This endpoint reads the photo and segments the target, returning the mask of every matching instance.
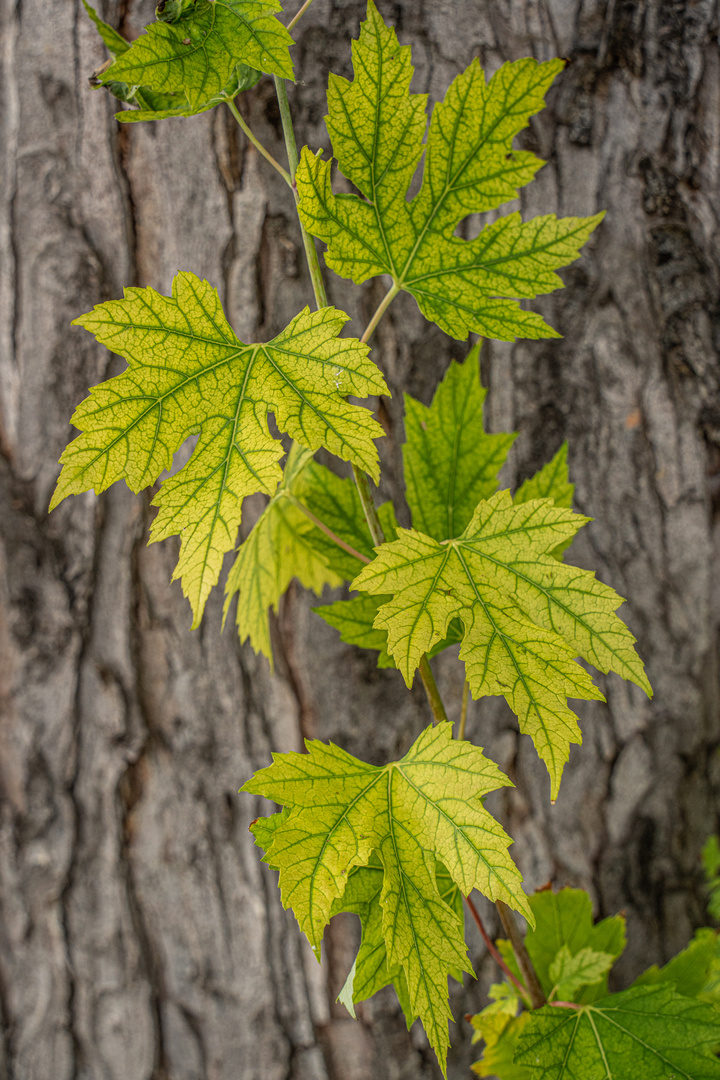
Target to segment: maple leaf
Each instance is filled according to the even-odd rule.
[[[353,42],[354,82],[330,75],[326,124],[341,172],[361,193],[334,195],[331,184],[331,164],[304,147],[296,176],[300,215],[307,230],[327,244],[326,263],[340,275],[359,283],[380,274],[390,275],[396,288],[411,292],[425,316],[455,338],[466,338],[470,331],[495,339],[559,337],[538,314],[521,310],[515,298],[531,298],[563,286],[555,270],[573,261],[603,215],[586,218],[542,216],[524,223],[516,212],[485,225],[477,238],[466,242],[453,234],[460,221],[470,214],[488,211],[516,197],[518,188],[528,183],[544,162],[531,153],[511,150],[512,139],[544,104],[544,94],[564,64],[559,59],[540,64],[528,57],[502,66],[488,84],[477,59],[449,87],[444,102],[434,107],[426,147],[426,96],[408,92],[413,73],[409,47],[398,45],[395,32],[384,24],[371,0],[358,42]],[[425,163],[421,190],[408,202],[407,189],[424,151]]]
[[[597,983],[610,970],[616,958],[610,953],[600,952],[586,947],[573,954],[565,943],[556,955],[549,969],[550,978],[553,983],[554,997],[560,1000],[573,999],[580,988]]]
[[[324,554],[313,541],[317,529],[298,505],[298,498],[294,489],[299,487],[299,478],[312,459],[312,452],[294,443],[277,490],[243,543],[227,579],[224,614],[225,618],[234,595],[238,595],[236,620],[240,641],[249,638],[255,651],[265,655],[273,667],[273,657],[267,611],[277,610],[278,602],[293,578],[319,595],[325,585],[338,586],[344,580],[331,569]]]
[[[293,38],[273,13],[282,10],[281,5],[274,0],[200,0],[177,22],[156,21],[147,28],[102,76],[102,82],[118,81],[166,92],[184,92],[192,109],[221,92],[226,85],[236,64],[240,63],[260,71],[292,79],[293,69],[288,50]]]
[[[502,898],[532,919],[518,872],[508,855],[508,836],[483,807],[479,796],[510,782],[475,746],[453,740],[451,724],[445,722],[423,732],[403,759],[383,767],[370,766],[332,745],[306,740],[307,754],[276,754],[272,765],[253,776],[241,790],[262,795],[290,809],[287,817],[274,828],[265,861],[279,870],[283,906],[291,908],[316,951],[336,900],[343,896],[351,869],[370,865],[373,854],[380,858],[384,873],[380,901],[388,969],[399,965],[406,977],[411,1015],[420,1017],[442,1065],[448,1046],[447,974],[454,970],[469,970],[461,920],[439,893],[436,878],[436,859],[441,862],[462,894],[476,888],[492,899]]]
[[[346,402],[345,395],[365,396],[385,392],[382,376],[367,355],[368,347],[353,339],[336,337],[349,316],[332,308],[300,312],[282,333],[266,344],[242,344],[227,323],[216,291],[207,283],[184,271],[175,276],[171,298],[147,288],[127,288],[124,300],[105,302],[74,321],[94,333],[98,340],[129,361],[126,372],[94,388],[71,419],[82,432],[62,454],[63,467],[50,509],[67,495],[93,488],[98,493],[122,478],[134,492],[156,481],[163,470],[171,468],[173,454],[191,433],[200,437],[187,465],[164,481],[153,501],[160,509],[151,529],[152,542],[180,533],[183,541],[174,577],[182,577],[183,590],[190,600],[197,627],[209,592],[219,577],[223,557],[235,544],[244,496],[257,492],[273,493],[282,474],[278,462],[284,452],[281,442],[269,434],[266,414],[273,410],[278,427],[313,451],[321,445],[377,476],[377,454],[372,440],[383,433],[367,409]]]
[[[720,1041],[720,1017],[710,1005],[680,995],[668,984],[632,988],[576,1009],[545,1007],[532,1013],[518,1040],[515,1062],[528,1068],[533,1080],[596,1080],[601,1077],[641,1077],[645,1080],[717,1080],[720,1076],[720,1062],[713,1052]]]
[[[363,562],[327,537],[307,514],[307,510],[357,553],[369,559],[373,553],[372,541],[354,481],[336,475],[313,460],[310,452],[295,445],[291,450],[279,487],[240,548],[226,584],[225,618],[234,595],[238,596],[236,622],[241,642],[248,638],[253,648],[267,657],[272,667],[273,661],[268,615],[270,609],[277,611],[279,601],[293,577],[319,595],[325,586],[338,586],[358,572]],[[394,537],[396,525],[392,504],[386,501],[377,510],[386,536]]]
[[[398,529],[398,539],[379,548],[375,559],[351,582],[351,588],[392,598],[381,605],[373,625],[388,632],[388,648],[409,687],[421,656],[444,638],[451,618],[462,618],[464,634],[460,655],[473,696],[502,695],[519,718],[521,730],[530,735],[551,776],[552,798],[556,796],[570,744],[581,739],[575,715],[566,703],[566,697],[603,700],[603,696],[574,658],[580,655],[603,671],[613,670],[651,692],[630,631],[614,613],[623,599],[588,571],[560,564],[548,553],[573,535],[588,519],[543,499],[514,505],[508,492],[499,492],[479,504],[469,525],[460,537],[442,542],[417,531]]]

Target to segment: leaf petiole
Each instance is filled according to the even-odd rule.
[[[474,903],[470,897],[463,897],[478,928],[487,950],[506,976],[526,1001],[530,1002],[530,997],[527,989],[514,974],[506,963],[490,937],[487,931]]]
[[[234,101],[228,100],[226,104],[240,127],[248,139],[257,150],[282,177],[289,186],[293,186],[291,176],[276,160],[259,141],[247,124],[236,107]]]
[[[433,715],[433,725],[448,720],[443,703],[428,660],[427,654],[423,654],[418,665],[418,669]]]
[[[306,0],[296,14],[287,25],[287,30],[291,31],[310,6],[313,0]]]
[[[465,736],[469,696],[469,684],[466,678],[463,685],[461,711],[458,735],[458,740],[463,740]]]
[[[401,287],[394,282],[377,308],[363,334],[360,340],[364,343],[368,342],[385,312],[394,298],[401,291]]]
[[[334,543],[355,558],[365,564],[369,563],[370,559],[347,543],[339,537],[307,507],[292,493],[286,491],[285,496],[320,530]]]

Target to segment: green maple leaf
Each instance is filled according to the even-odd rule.
[[[156,101],[154,107],[144,107],[142,100],[140,109],[124,110],[115,114],[115,118],[122,123],[133,123],[160,120],[170,118],[184,118],[201,114],[235,98],[239,94],[256,85],[261,77],[262,73],[244,64],[237,64],[229,81],[221,91],[205,101],[191,105],[186,95],[152,95],[156,98],[171,99],[167,101]],[[141,97],[146,100],[150,96],[148,91],[143,90]]]
[[[561,564],[549,555],[558,544],[571,538],[588,519],[543,499],[515,505],[507,492],[500,492],[478,505],[474,517],[460,538],[441,542],[414,530],[399,529],[397,541],[383,545],[350,586],[356,590],[393,597],[380,607],[373,626],[388,631],[388,648],[409,687],[421,656],[444,638],[451,618],[461,617],[465,631],[460,655],[473,696],[502,695],[519,718],[521,730],[530,735],[551,776],[552,798],[556,796],[570,743],[582,741],[575,715],[566,703],[566,697],[603,700],[603,696],[574,658],[580,655],[603,671],[613,670],[651,692],[629,630],[614,613],[623,599],[587,571]]]
[[[191,107],[200,105],[221,92],[227,83],[236,64],[240,63],[260,71],[292,79],[293,69],[288,50],[293,38],[273,13],[283,9],[275,0],[200,0],[188,14],[175,23],[159,21],[150,25],[101,77],[103,82],[118,81],[166,92],[184,92]]]
[[[497,491],[499,474],[517,434],[487,434],[484,429],[483,407],[486,394],[479,381],[479,346],[475,346],[462,365],[453,361],[436,391],[431,406],[426,406],[405,394],[405,442],[403,453],[406,494],[414,528],[440,541],[459,536],[468,525],[479,502]]]
[[[102,20],[94,9],[88,2],[88,0],[83,0],[83,5],[86,13],[95,25],[102,40],[109,52],[114,56],[120,55],[128,50],[131,44],[110,25]]]
[[[712,1052],[720,1042],[720,1015],[709,1005],[680,995],[668,984],[634,987],[578,1009],[545,1007],[532,1013],[519,1038],[515,1062],[526,1067],[535,1080],[610,1080],[640,1077],[644,1080],[717,1080],[720,1076],[720,1062]]]
[[[199,623],[208,594],[219,577],[223,557],[235,544],[244,496],[260,491],[272,495],[282,474],[278,462],[284,452],[281,442],[269,434],[267,412],[274,412],[277,425],[312,451],[321,445],[377,475],[377,458],[373,440],[383,432],[367,409],[347,403],[345,396],[385,393],[383,378],[367,355],[367,347],[353,339],[336,337],[348,317],[332,308],[300,313],[277,337],[265,344],[246,345],[239,341],[226,320],[216,290],[190,273],[177,274],[170,298],[149,289],[127,288],[124,300],[106,302],[74,321],[94,333],[99,341],[129,360],[126,372],[94,388],[71,419],[82,432],[62,454],[63,467],[50,509],[68,495],[93,488],[99,493],[120,478],[135,492],[156,481],[190,433],[200,433],[197,445],[186,466],[165,481],[153,502],[160,508],[150,533],[153,542],[180,533],[183,541],[175,576],[181,578],[194,612],[194,627]]]
[[[497,1012],[493,1015],[486,1015],[487,1009],[471,1019],[478,1030],[472,1041],[482,1037],[486,1044],[481,1058],[470,1067],[479,1077],[492,1078],[498,1077],[502,1080],[532,1080],[533,1074],[523,1066],[515,1063],[514,1059],[520,1035],[531,1016],[526,1011],[518,1016]]]
[[[343,896],[351,869],[370,865],[373,854],[379,857],[384,873],[380,902],[388,968],[399,966],[405,974],[411,1015],[420,1017],[440,1061],[444,1063],[448,1042],[447,974],[455,970],[469,970],[461,920],[439,893],[436,878],[436,859],[442,863],[463,895],[475,887],[492,899],[502,898],[532,919],[521,885],[521,878],[507,852],[508,836],[483,807],[479,797],[509,781],[475,746],[453,740],[450,723],[426,729],[402,760],[382,767],[367,765],[332,745],[306,741],[308,753],[275,755],[273,764],[250,779],[242,790],[263,795],[290,809],[287,818],[275,828],[266,858],[270,865],[279,869],[283,905],[291,908],[316,951],[336,900]]]
[[[531,153],[511,150],[513,138],[543,106],[544,94],[564,64],[559,59],[540,64],[529,58],[505,64],[487,84],[477,59],[453,81],[442,104],[435,105],[426,144],[426,95],[410,95],[409,88],[413,73],[409,47],[399,47],[394,30],[385,26],[371,0],[358,42],[353,43],[354,82],[330,75],[327,126],[341,173],[356,186],[361,195],[334,195],[331,185],[331,164],[304,148],[296,177],[300,200],[299,211],[306,228],[328,245],[326,263],[341,276],[359,283],[380,274],[391,275],[395,287],[412,293],[424,315],[454,337],[466,338],[469,332],[503,340],[559,336],[538,314],[521,310],[514,298],[531,298],[563,286],[555,270],[573,261],[602,216],[558,219],[552,214],[523,223],[519,214],[510,214],[484,227],[476,240],[462,241],[453,232],[468,214],[489,211],[516,197],[518,189],[529,182],[543,162]],[[425,163],[421,191],[408,203],[406,192],[424,151]]]
[[[354,1005],[367,999],[387,985],[394,986],[409,1029],[414,1019],[412,1014],[406,978],[401,965],[388,965],[385,937],[383,933],[381,900],[384,872],[380,859],[375,855],[368,867],[356,867],[350,873],[345,891],[341,899],[335,901],[331,913],[349,912],[359,916],[362,924],[362,938],[360,948],[344,985],[337,1000],[346,1006],[352,1017],[356,1018]],[[462,895],[446,869],[437,861],[435,877],[437,889],[442,900],[453,910],[461,923],[464,919]],[[462,969],[450,968],[449,975],[462,983]]]

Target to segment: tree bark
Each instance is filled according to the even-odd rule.
[[[379,763],[402,754],[430,718],[419,683],[408,694],[397,672],[381,671],[310,612],[312,597],[292,588],[275,623],[276,673],[221,627],[221,597],[211,599],[202,627],[191,634],[189,609],[172,577],[177,541],[147,546],[151,493],[135,497],[123,486],[70,499],[46,515],[72,411],[91,385],[123,368],[70,320],[133,283],[167,292],[176,269],[190,269],[219,287],[231,324],[245,341],[271,337],[312,298],[290,192],[246,142],[226,109],[188,120],[120,127],[111,101],[86,81],[106,55],[78,0],[2,0],[0,253],[0,1080],[415,1080],[440,1074],[418,1025],[408,1034],[390,990],[363,1006],[356,1023],[333,1001],[352,961],[359,930],[348,915],[333,923],[318,967],[252,843],[247,824],[268,806],[236,791],[253,770],[312,734]],[[718,525],[720,461],[719,179],[720,169],[718,6],[714,0],[380,0],[379,8],[413,49],[417,89],[436,98],[476,54],[490,71],[509,58],[565,56],[570,62],[522,142],[549,162],[520,200],[523,213],[608,214],[580,261],[563,274],[567,289],[533,303],[564,335],[563,341],[482,346],[490,429],[520,431],[505,478],[510,486],[534,471],[568,438],[577,509],[594,517],[569,554],[621,592],[656,694],[652,701],[616,677],[599,677],[608,701],[581,706],[584,744],[573,750],[557,803],[550,806],[547,774],[506,708],[494,698],[472,704],[467,729],[517,784],[488,803],[510,830],[529,889],[550,882],[590,888],[598,916],[626,910],[630,944],[616,971],[617,986],[681,948],[705,916],[699,850],[718,823],[720,708],[718,668]],[[328,69],[350,76],[350,47],[364,12],[362,0],[316,0],[299,25],[293,105],[301,144],[328,146],[323,119]],[[450,359],[468,350],[424,321],[410,297],[400,296],[378,329],[374,351],[394,395],[382,408],[387,430],[402,439],[402,389],[428,402]],[[470,951],[481,982],[454,987],[451,1078],[465,1077],[476,1054],[463,1013],[477,1010],[494,970],[471,926]],[[255,132],[279,159],[284,153],[272,82],[264,78],[239,104]],[[359,335],[382,293],[378,280],[361,289],[328,274],[330,300],[350,312]],[[148,0],[106,0],[100,14],[132,37],[153,15]],[[435,666],[451,718],[459,711],[462,673],[447,654]],[[398,446],[384,449],[386,486],[404,522]]]

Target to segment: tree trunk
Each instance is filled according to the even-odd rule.
[[[188,120],[122,127],[112,119],[113,103],[86,81],[106,55],[78,0],[2,0],[2,185],[0,219],[0,995],[2,1080],[410,1080],[440,1075],[418,1024],[408,1034],[390,990],[362,1007],[356,1023],[333,1001],[352,961],[359,930],[349,915],[331,925],[323,967],[317,965],[253,845],[247,824],[268,806],[236,791],[253,770],[312,734],[379,763],[402,754],[430,718],[422,693],[350,646],[310,612],[311,596],[292,588],[274,625],[276,673],[221,627],[221,597],[214,596],[198,632],[172,573],[178,542],[146,546],[151,495],[134,496],[122,485],[47,509],[73,409],[93,383],[123,368],[70,320],[133,283],[168,292],[176,269],[191,269],[217,286],[238,336],[258,341],[277,333],[312,297],[290,192],[248,144],[225,109]],[[379,7],[414,51],[417,89],[436,98],[475,54],[488,69],[522,55],[570,60],[523,141],[549,162],[522,197],[524,213],[590,214],[604,207],[608,216],[558,294],[533,303],[565,336],[563,341],[483,345],[491,429],[521,431],[506,473],[510,485],[534,471],[568,438],[577,509],[594,517],[569,554],[620,591],[656,693],[653,701],[616,677],[600,678],[609,703],[582,705],[583,747],[574,748],[556,806],[550,806],[547,774],[506,708],[493,698],[471,705],[468,730],[518,785],[489,801],[517,842],[513,850],[531,888],[550,882],[590,888],[600,915],[626,910],[630,944],[618,967],[618,985],[682,947],[705,916],[699,848],[717,826],[720,720],[718,665],[718,508],[720,461],[718,212],[720,162],[718,8],[714,0],[380,0]],[[317,0],[299,25],[293,104],[300,142],[328,145],[323,123],[327,69],[350,76],[350,46],[364,12],[362,0]],[[379,328],[374,352],[394,393],[383,419],[401,439],[403,389],[428,402],[448,362],[468,349],[423,321],[412,298],[400,296]],[[451,1078],[465,1077],[476,1052],[462,1014],[477,1009],[494,970],[471,927],[469,949],[482,982],[454,987]],[[280,158],[284,153],[272,81],[264,79],[240,103],[255,133]],[[378,280],[361,289],[328,274],[330,300],[349,311],[360,334],[382,292]],[[149,0],[106,0],[101,14],[131,37],[153,16]],[[452,718],[460,708],[461,672],[447,654],[436,667]],[[402,509],[398,451],[385,449],[386,489]]]

